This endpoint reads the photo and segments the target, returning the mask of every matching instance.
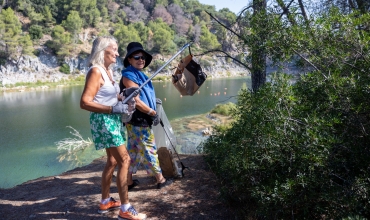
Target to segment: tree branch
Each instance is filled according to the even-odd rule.
[[[303,59],[315,69],[315,70],[320,71],[317,67],[306,58],[294,49],[293,50],[294,52]]]
[[[302,0],[298,0],[300,9],[301,9],[302,14],[304,18],[305,22],[308,26],[309,23],[309,20],[307,14],[303,3]]]
[[[367,73],[365,71],[358,68],[352,64],[349,63],[345,61],[343,63],[359,71],[363,73]]]
[[[209,16],[222,26],[226,29],[234,34],[241,39],[245,41],[247,39],[245,39],[234,31],[222,23],[218,20],[210,13],[206,11],[205,11]]]
[[[219,56],[222,57],[227,57],[233,60],[244,67],[250,71],[251,71],[251,68],[245,64],[243,63],[239,60],[233,57],[224,51],[217,49],[213,50],[210,50],[205,52],[201,54],[195,55],[193,56],[202,56],[207,54],[210,53],[220,52],[226,55],[227,56]]]
[[[251,8],[253,8],[253,6],[247,6],[249,7],[244,7],[241,12],[238,13],[240,13],[236,20],[237,21],[241,19],[243,13],[247,10]]]
[[[289,8],[292,3],[295,0],[292,0],[286,7],[283,1],[281,0],[277,0],[278,5],[279,4],[283,11],[280,16],[280,18],[285,14],[287,14],[288,20],[294,25],[296,25],[296,21],[291,17],[291,12],[290,14]]]

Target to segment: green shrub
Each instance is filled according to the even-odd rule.
[[[329,77],[317,72],[309,74],[295,85],[291,85],[289,77],[285,75],[274,76],[271,81],[253,94],[244,89],[239,95],[236,110],[233,115],[234,121],[231,128],[209,138],[203,145],[206,160],[223,184],[221,195],[233,206],[238,208],[243,218],[280,219],[320,219],[324,216],[329,219],[339,219],[353,215],[370,216],[369,197],[370,184],[368,176],[370,153],[370,138],[367,133],[370,129],[370,87],[370,76],[366,74],[346,76],[332,73]]]
[[[31,25],[29,29],[29,34],[32,40],[39,39],[41,39],[43,36],[43,28],[41,26],[37,25]]]
[[[291,84],[291,78],[285,75],[272,75],[269,82],[253,93],[244,90],[239,94],[232,126],[210,137],[203,145],[206,160],[223,185],[221,195],[233,206],[239,209],[241,219],[361,219],[370,217],[370,168],[369,164],[370,154],[370,39],[369,32],[357,27],[369,23],[370,13],[360,14],[356,12],[349,14],[338,13],[340,9],[334,8],[311,22],[310,27],[297,25],[281,25],[280,20],[276,23],[278,28],[269,35],[266,48],[275,60],[283,61],[299,54],[311,71],[298,79],[296,84]]]
[[[157,60],[152,61],[149,67],[152,72],[155,72],[156,71],[165,64],[165,61],[160,60],[156,59]],[[166,67],[163,69],[168,68],[168,66]]]
[[[68,64],[63,63],[60,67],[59,70],[61,72],[66,74],[70,74],[70,68]]]
[[[84,75],[80,75],[76,77],[75,80],[77,82],[85,82],[85,80],[86,76]]]
[[[226,103],[228,104],[220,104],[216,105],[214,109],[211,110],[211,113],[214,113],[226,116],[230,116],[232,112],[235,108],[235,104],[231,102]]]

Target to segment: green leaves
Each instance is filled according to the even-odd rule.
[[[4,47],[0,48],[0,59],[12,59],[17,60],[20,55],[24,54],[31,55],[33,51],[32,42],[28,34],[22,35],[21,24],[18,19],[14,12],[11,8],[7,8],[9,9],[2,10],[0,14],[0,38],[3,43]]]
[[[217,41],[217,37],[209,31],[207,27],[204,25],[202,25],[201,28],[200,42],[201,46],[204,50],[210,50],[219,48],[221,46],[219,42]]]
[[[114,32],[113,35],[117,40],[119,44],[119,52],[122,56],[123,55],[127,52],[126,49],[127,45],[131,42],[142,42],[140,38],[140,36],[136,29],[135,29],[133,25],[126,26],[122,24],[117,24]]]
[[[370,149],[368,145],[370,137],[367,133],[370,129],[369,93],[370,75],[355,70],[351,75],[343,74],[337,70],[326,76],[318,71],[303,76],[296,84],[291,84],[290,77],[282,74],[272,76],[271,81],[254,93],[242,90],[238,97],[236,111],[233,115],[235,120],[231,127],[208,139],[203,145],[206,160],[224,185],[222,195],[234,206],[238,207],[244,217],[290,219],[294,213],[295,219],[319,219],[323,215],[337,220],[359,212],[364,216],[369,216],[369,194],[370,186],[365,178],[368,174]]]
[[[73,9],[67,17],[67,19],[62,22],[62,25],[64,28],[72,33],[77,34],[80,30],[82,28],[83,22],[77,11],[73,11]]]

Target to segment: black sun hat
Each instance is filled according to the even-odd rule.
[[[143,52],[144,53],[146,58],[145,60],[145,64],[144,68],[148,66],[151,62],[152,61],[152,57],[149,53],[144,50],[142,45],[140,43],[136,42],[132,42],[128,44],[127,49],[127,53],[124,59],[124,67],[128,67],[130,65],[128,61],[128,59],[134,52],[139,51]]]

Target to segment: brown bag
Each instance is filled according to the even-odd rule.
[[[188,95],[192,96],[199,88],[204,82],[206,80],[207,76],[202,70],[199,64],[192,59],[193,57],[191,53],[190,54],[182,59],[181,60],[178,65],[175,72],[172,76],[172,82],[181,95]]]
[[[173,157],[172,152],[166,147],[160,147],[157,151],[158,156],[158,160],[159,160],[162,173],[164,177],[175,177],[175,178],[179,177],[179,174],[177,164]]]

